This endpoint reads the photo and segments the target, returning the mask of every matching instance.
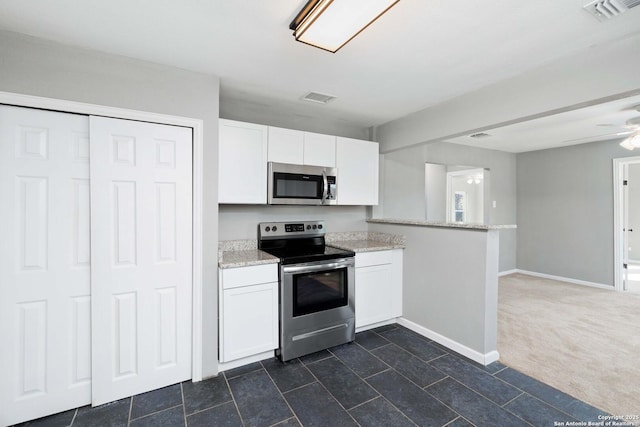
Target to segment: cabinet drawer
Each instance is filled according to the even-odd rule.
[[[229,289],[244,286],[265,283],[278,282],[278,264],[273,264],[259,265],[226,269],[222,269],[222,285],[223,289]]]
[[[377,265],[388,264],[392,263],[392,251],[389,250],[379,251],[357,253],[355,259],[355,268]]]

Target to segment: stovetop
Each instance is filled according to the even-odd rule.
[[[340,249],[325,245],[324,248],[318,249],[310,249],[306,250],[298,249],[296,250],[284,248],[274,248],[272,249],[264,248],[260,249],[279,258],[281,263],[285,265],[304,263],[329,260],[355,256],[355,252]]]
[[[327,246],[324,237],[326,230],[324,221],[293,221],[291,222],[280,222],[260,223],[258,227],[258,248],[279,258],[282,264],[294,264],[328,260],[355,256],[354,252]]]

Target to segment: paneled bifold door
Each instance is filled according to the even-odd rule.
[[[191,356],[192,190],[192,171],[191,129],[97,117],[90,117],[91,147],[91,252],[92,332],[96,339],[92,339],[92,402],[96,405],[182,381],[191,377]]]
[[[95,405],[191,378],[191,154],[192,144],[191,129],[6,106],[0,107],[0,293],[0,425],[8,425],[89,404]]]

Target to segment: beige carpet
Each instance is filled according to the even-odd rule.
[[[499,283],[498,348],[501,362],[603,410],[614,415],[640,414],[640,295],[603,290],[519,274],[501,277]]]

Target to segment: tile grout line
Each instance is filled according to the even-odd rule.
[[[224,405],[234,402],[234,401],[233,397],[232,399],[217,404],[212,406],[197,410],[192,413],[190,413],[187,417],[204,412],[211,409],[217,408]],[[185,414],[186,412],[186,407],[185,409]]]
[[[301,363],[310,374],[316,381],[334,400],[346,413],[356,424],[358,427],[361,424],[357,422],[349,412],[342,404],[326,387],[317,377],[313,372]],[[348,369],[351,369],[341,361],[334,353],[327,349],[331,354],[334,354],[334,357]],[[354,371],[353,373],[359,378],[361,378]],[[311,384],[306,384],[309,385]]]
[[[75,421],[77,416],[78,410],[80,408],[76,408],[73,416],[71,421],[69,425],[69,427],[73,426],[73,424]]]
[[[396,373],[409,381],[423,391],[426,391],[417,384],[405,376],[400,372],[373,353],[377,349],[393,345],[415,358],[429,366],[431,366],[429,363],[424,361],[404,348],[393,342],[385,338],[389,343],[372,350],[365,349],[370,355],[379,360],[389,368],[365,378],[358,376],[368,385],[378,393],[380,397],[386,401],[401,414],[413,424],[417,426],[417,424],[403,411],[391,402],[366,380],[369,379],[376,375],[391,371]],[[461,416],[457,411],[452,411],[459,416],[453,419],[454,420]],[[439,370],[433,366],[433,369]],[[397,327],[393,329],[398,329]],[[379,333],[378,335],[382,337]]]
[[[182,381],[180,384],[180,389],[182,400],[183,414],[183,418],[185,427],[187,426],[187,422],[186,407],[184,394],[183,383]]]
[[[133,405],[133,401],[135,396],[131,396],[130,399],[130,404],[129,411],[128,415],[127,426],[130,426],[131,420],[132,409]]]
[[[290,420],[295,420],[299,423],[300,423],[298,419],[294,416],[290,417],[286,419],[273,424],[269,425],[269,427],[277,427],[277,426],[282,424]]]
[[[551,403],[544,400],[516,385],[508,381],[501,378],[497,377],[506,383],[510,385],[524,394],[528,395],[556,410],[570,417],[570,418],[577,419],[576,417],[568,413],[564,410],[558,407]],[[500,372],[507,370],[505,369],[510,369],[520,374],[524,375],[528,378],[532,379],[546,386],[554,389],[560,391],[575,400],[587,404],[583,401],[565,393],[549,385],[538,380],[510,367],[507,367]]]
[[[241,412],[240,411],[237,403],[232,389],[230,386],[229,381],[224,373],[221,373],[223,377],[228,390],[229,390],[230,396],[231,394],[232,401],[240,419],[242,426],[246,426],[246,425]],[[251,371],[254,372],[256,371]]]
[[[374,376],[379,375],[385,372],[394,372],[396,373],[420,389],[426,392],[423,388],[386,363],[380,359],[374,354],[369,351],[372,356],[377,358],[390,368],[375,374],[369,376],[365,378],[360,377],[364,381],[372,388],[379,393],[379,397],[381,397],[386,401],[401,414],[406,418],[413,424],[417,426],[417,424],[403,411],[395,405],[390,401],[374,387],[370,384],[367,380]],[[390,346],[392,344],[403,350],[405,349],[392,342],[390,342]],[[461,416],[457,411],[452,410],[458,417],[454,418],[454,420]],[[421,362],[426,363],[422,359],[418,358]],[[410,354],[412,353],[406,352]]]
[[[480,396],[492,404],[506,412],[510,415],[514,416],[524,422],[529,426],[536,427],[530,423],[524,420],[520,417],[514,414],[501,406],[492,400],[481,394],[460,381],[450,376],[449,377],[450,379],[456,382],[470,391]],[[448,407],[447,405],[427,390],[425,390],[429,395],[441,402]],[[454,412],[464,417],[463,415],[454,410]]]
[[[515,397],[508,401],[502,405],[500,405],[503,409],[508,410],[506,407],[507,405],[511,403],[525,394],[526,393],[522,392]]]
[[[259,362],[274,386],[289,409],[291,413],[301,426],[303,425],[299,419],[296,413],[291,406],[284,395],[284,394],[277,385],[272,377],[269,372],[261,361],[260,362]],[[297,359],[302,366],[313,375],[299,359]],[[300,389],[305,386],[301,386]],[[283,420],[282,422],[287,420]]]
[[[180,405],[176,405],[169,407],[143,415],[144,416],[137,417],[133,419],[130,419],[129,424],[132,422],[136,421],[156,415],[167,411],[172,410],[180,406],[183,406],[183,404],[178,404]],[[184,414],[184,409],[183,412]]]

